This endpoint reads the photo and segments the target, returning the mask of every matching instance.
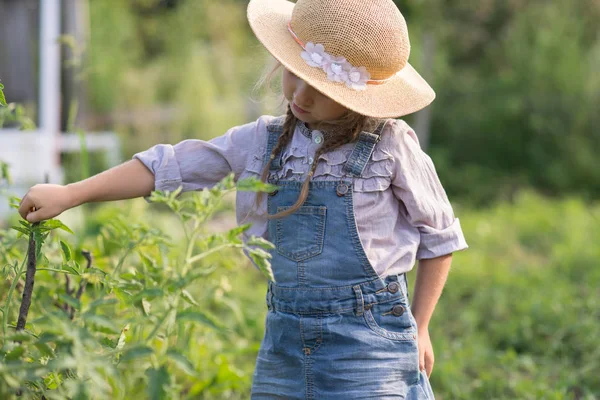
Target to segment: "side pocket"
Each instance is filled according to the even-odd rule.
[[[393,340],[405,341],[410,340],[416,340],[417,335],[417,331],[415,326],[409,309],[405,301],[401,299],[387,303],[373,305],[364,311],[364,318],[367,325],[372,331],[380,336]]]

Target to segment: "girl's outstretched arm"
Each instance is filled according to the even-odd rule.
[[[88,202],[112,201],[147,196],[155,189],[155,179],[153,174],[140,160],[134,159],[82,181],[67,185],[41,184],[33,186],[23,198],[20,205],[19,212],[22,217],[32,223],[52,218],[66,210]]]
[[[434,356],[428,329],[429,322],[434,311],[435,307],[444,287],[451,264],[452,258],[452,253],[442,256],[430,259],[421,259],[418,266],[411,309],[417,323],[418,331],[419,364],[420,370],[426,370],[428,377],[431,373],[434,362]]]

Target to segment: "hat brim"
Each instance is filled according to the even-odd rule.
[[[284,0],[251,0],[248,6],[247,15],[251,27],[257,37],[271,54],[285,67],[320,92],[349,109],[356,112],[367,116],[381,118],[389,118],[400,117],[415,112],[428,106],[435,99],[435,93],[429,85],[409,63],[397,74],[391,79],[382,84],[377,85],[369,84],[366,90],[360,91],[349,88],[343,83],[334,82],[327,79],[327,74],[320,68],[309,66],[301,56],[302,48],[294,39],[288,30],[287,25],[291,18],[294,3]]]

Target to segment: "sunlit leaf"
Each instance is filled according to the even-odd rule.
[[[60,239],[60,243],[63,253],[64,257],[66,262],[70,261],[72,257],[72,252],[70,246],[65,241],[61,240]]]
[[[130,326],[128,323],[122,330],[116,345],[116,350],[122,350],[124,347],[126,343],[126,332],[128,332],[130,328]]]
[[[188,291],[184,289],[181,293],[182,298],[192,305],[199,306],[199,304],[198,303]]]
[[[0,105],[6,107],[7,105],[4,93],[3,92],[4,86],[1,82],[0,84]]]
[[[257,246],[265,250],[270,250],[275,249],[275,244],[274,246],[271,242],[261,237],[253,236],[247,241],[247,245],[252,246]]]
[[[60,229],[72,234],[74,234],[74,232],[68,227],[59,220],[55,219],[51,219],[46,221],[45,221],[39,226],[42,226],[45,230],[49,230]]]
[[[271,184],[262,182],[258,178],[254,177],[250,177],[238,181],[236,188],[239,191],[262,192],[270,193],[275,191],[279,189],[276,185]]]
[[[254,248],[252,249],[248,249],[247,251],[251,258],[257,266],[262,273],[271,281],[275,282],[274,274],[273,273],[270,262],[267,259],[271,257],[270,254],[259,248]]]
[[[145,315],[150,315],[151,309],[151,304],[146,298],[142,298],[141,302],[142,308],[144,312]]]

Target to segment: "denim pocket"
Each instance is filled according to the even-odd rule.
[[[320,254],[323,250],[324,235],[325,231],[326,211],[326,206],[302,206],[292,214],[276,221],[276,246],[279,254],[294,261],[302,261]],[[277,207],[278,213],[288,209],[291,207]]]
[[[406,301],[398,300],[392,302],[380,304],[375,304],[370,306],[366,306],[364,312],[364,319],[368,327],[374,332],[380,336],[393,340],[416,340],[417,331],[416,324]]]

